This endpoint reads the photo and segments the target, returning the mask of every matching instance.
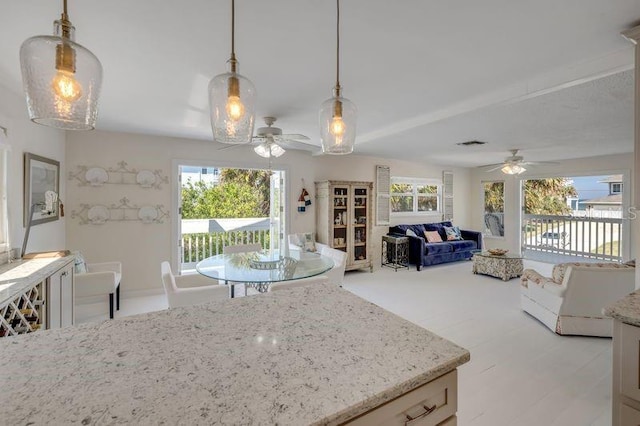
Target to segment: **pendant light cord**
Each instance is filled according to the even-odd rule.
[[[235,0],[232,0],[231,3],[231,56],[230,60],[231,66],[231,72],[236,73],[236,68],[237,62],[235,54]]]
[[[340,84],[339,80],[340,60],[340,0],[336,0],[337,8],[337,12],[336,17],[337,15],[336,26],[336,87],[335,85],[336,92],[336,96],[340,96]]]
[[[70,38],[71,32],[71,28],[72,26],[70,21],[69,20],[67,4],[67,0],[63,0],[63,11],[60,22],[61,22],[62,32],[62,37],[65,38]]]

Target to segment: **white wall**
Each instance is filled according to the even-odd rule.
[[[500,170],[490,173],[476,168],[471,170],[471,211],[475,212],[471,220],[472,226],[476,229],[484,229],[483,212],[483,181],[505,181],[505,213],[504,218],[505,238],[489,237],[484,237],[486,248],[503,247],[515,253],[520,253],[520,215],[521,203],[519,189],[521,179],[532,179],[548,177],[564,177],[617,174],[623,174],[624,184],[623,204],[629,205],[630,195],[633,190],[632,186],[631,173],[633,169],[633,156],[625,154],[560,161],[558,165],[531,166],[529,171],[520,176],[511,176],[503,174]],[[634,242],[630,241],[630,252],[629,256],[634,257]]]
[[[138,169],[160,169],[165,175],[170,173],[173,159],[237,167],[268,167],[268,161],[256,155],[250,147],[236,147],[219,151],[219,145],[212,142],[136,134],[95,131],[87,133],[68,133],[66,161],[69,171],[75,171],[79,165],[108,168],[123,160],[131,167]],[[119,260],[123,262],[123,293],[161,287],[159,268],[160,262],[171,258],[171,221],[176,219],[176,213],[171,211],[171,219],[163,224],[143,224],[139,222],[114,222],[101,225],[80,225],[78,219],[68,218],[67,229],[67,248],[81,250],[89,262]],[[284,156],[273,160],[273,167],[286,166],[289,179],[289,232],[303,232],[315,229],[315,203],[304,213],[297,212],[297,202],[303,179],[313,201],[315,194],[314,182],[325,179],[375,181],[375,165],[389,165],[393,174],[410,177],[441,178],[444,168],[435,166],[354,155],[313,157],[300,151],[288,151]],[[171,206],[171,185],[176,184],[175,176],[170,176],[171,183],[160,190],[140,188],[136,185],[105,185],[101,187],[78,186],[78,182],[68,182],[68,217],[73,210],[80,211],[80,204],[116,204],[124,195],[136,205],[161,204],[168,210]],[[467,210],[469,195],[469,172],[464,169],[452,169],[454,173],[454,197],[456,223],[468,228],[471,217]],[[373,234],[374,248],[374,266],[379,266],[380,237],[387,232],[387,227],[376,227]]]
[[[10,226],[9,231],[10,242],[12,247],[21,247],[25,229],[23,225],[23,193],[24,153],[28,152],[59,161],[61,166],[60,173],[60,199],[66,206],[66,187],[64,178],[66,173],[65,154],[65,132],[32,123],[29,119],[25,99],[21,92],[15,93],[0,84],[0,126],[8,128],[8,137],[11,147],[8,164],[8,205]],[[38,225],[32,228],[27,248],[28,252],[65,249],[65,217],[59,220]]]

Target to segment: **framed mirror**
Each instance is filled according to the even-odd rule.
[[[60,215],[58,202],[49,203],[51,208],[46,208],[47,197],[46,192],[53,191],[57,197],[59,194],[59,184],[60,162],[30,153],[25,153],[24,160],[24,226],[27,227],[33,208],[33,217],[31,225],[35,225],[52,221],[58,220]]]

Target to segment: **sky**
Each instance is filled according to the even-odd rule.
[[[609,187],[607,183],[597,183],[600,181],[608,177],[608,175],[604,175],[602,176],[594,176],[572,177],[568,178],[573,181],[574,186],[578,192],[578,199],[583,200],[597,198],[609,195]]]

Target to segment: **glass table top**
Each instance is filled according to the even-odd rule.
[[[277,252],[268,251],[221,254],[204,259],[196,264],[196,270],[201,274],[216,279],[233,282],[252,283],[264,283],[277,282],[300,279],[320,275],[334,267],[334,261],[329,257],[314,253],[304,252],[291,249],[287,255],[282,256]]]

